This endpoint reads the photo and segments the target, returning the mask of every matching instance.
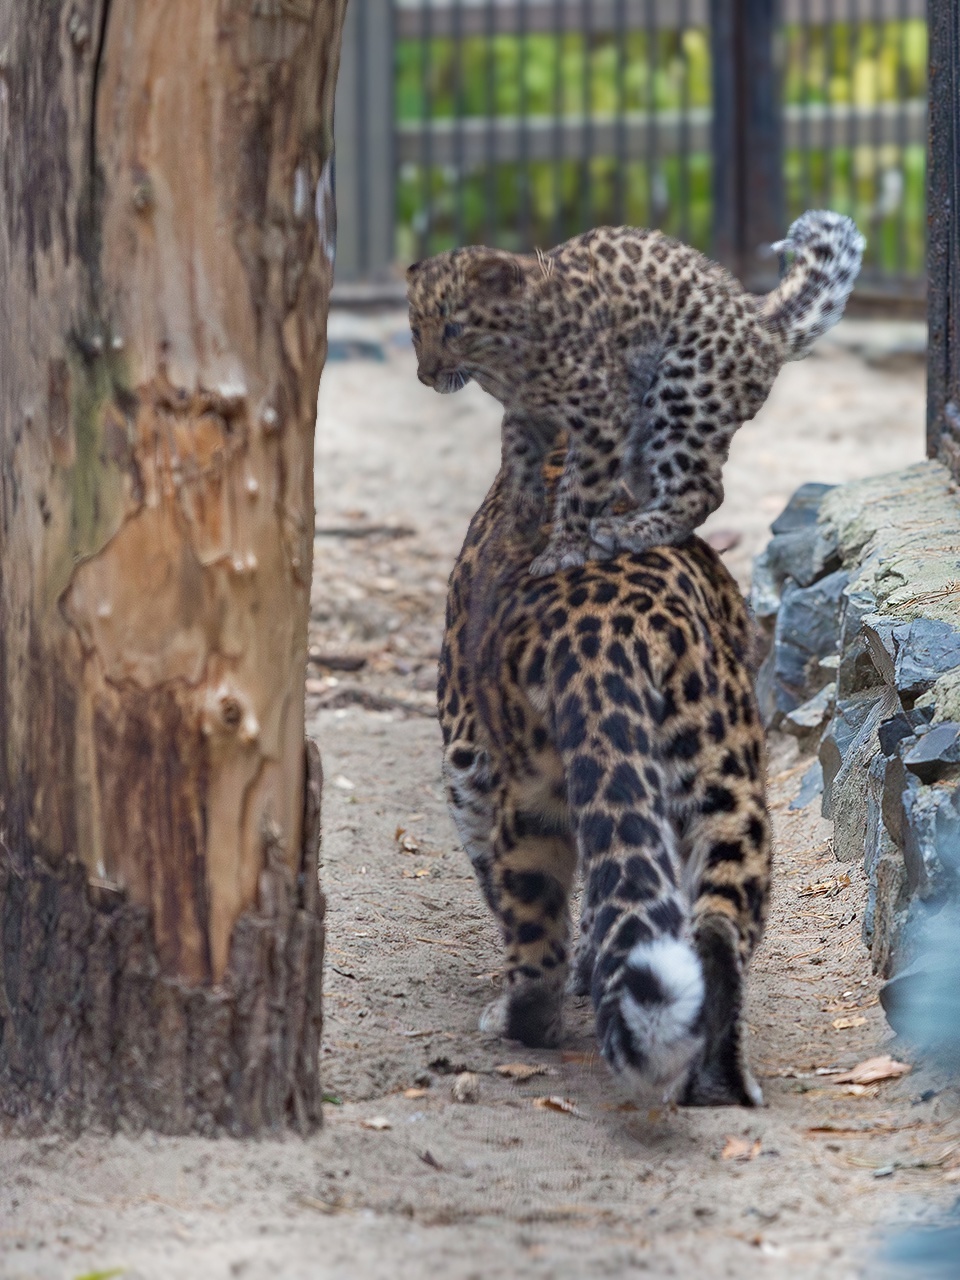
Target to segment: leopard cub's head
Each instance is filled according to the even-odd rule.
[[[522,370],[531,335],[533,312],[529,304],[532,283],[542,274],[535,259],[476,245],[442,253],[412,265],[406,272],[410,327],[417,356],[419,380],[441,393],[457,391],[472,379],[500,400],[508,398]]]

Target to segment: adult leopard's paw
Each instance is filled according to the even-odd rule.
[[[521,1042],[529,1047],[554,1047],[559,1043],[562,1033],[562,987],[555,983],[535,982],[513,989],[487,1005],[481,1016],[479,1026],[482,1033]]]

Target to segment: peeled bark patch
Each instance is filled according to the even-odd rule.
[[[332,269],[332,104],[344,0],[28,0],[0,0],[0,149],[5,197],[0,212],[0,976],[0,1107],[11,1114],[200,1131],[316,1124],[322,908],[316,881],[318,818],[305,823],[303,688],[313,544],[313,431]]]

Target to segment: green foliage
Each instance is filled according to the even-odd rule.
[[[621,45],[612,34],[547,34],[399,41],[396,50],[396,109],[400,124],[486,117],[527,119],[533,129],[559,116],[600,120],[638,113],[642,138],[651,113],[674,113],[710,107],[710,49],[706,29],[629,31]],[[517,249],[554,243],[589,226],[611,221],[656,226],[708,250],[711,218],[711,157],[703,152],[657,155],[645,146],[620,166],[614,156],[499,163],[459,174],[451,167],[404,165],[398,183],[398,254],[404,260],[462,243],[483,241]],[[923,270],[925,215],[923,146],[872,145],[866,137],[861,144],[785,154],[785,188],[790,218],[809,206],[828,205],[854,216],[868,236],[867,264],[882,273],[917,277]],[[865,110],[925,98],[927,47],[926,24],[920,20],[785,26],[782,31],[784,102],[789,106],[852,106]]]

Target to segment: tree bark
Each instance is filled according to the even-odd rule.
[[[320,1122],[318,1054],[323,905],[317,882],[320,770],[314,747],[305,773],[303,688],[313,541],[313,430],[333,258],[332,105],[345,0],[0,0],[0,1110],[63,1124],[146,1125],[166,1131],[244,1132]]]

